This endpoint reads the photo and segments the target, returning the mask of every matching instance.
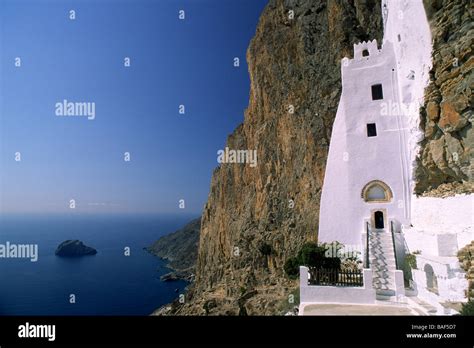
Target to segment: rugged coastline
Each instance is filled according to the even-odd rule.
[[[194,281],[195,273],[195,267],[197,258],[199,238],[199,234],[201,225],[201,218],[200,217],[191,221],[180,229],[172,233],[166,235],[160,238],[151,245],[144,249],[167,262],[166,267],[172,271],[160,277],[161,281],[172,281],[181,279],[190,282]]]

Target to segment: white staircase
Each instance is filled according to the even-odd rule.
[[[395,278],[394,272],[396,269],[396,265],[392,238],[391,233],[389,233],[384,229],[371,229],[369,236],[369,258],[370,266],[373,272],[373,286],[376,291],[376,300],[388,301],[392,300],[396,293]]]

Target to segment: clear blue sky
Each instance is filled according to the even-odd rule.
[[[68,202],[72,197],[77,203],[76,212],[101,213],[127,212],[132,213],[179,213],[178,199],[186,199],[186,213],[200,213],[207,198],[212,170],[216,165],[216,151],[224,147],[226,138],[242,120],[249,96],[249,79],[245,53],[267,0],[109,1],[42,1],[0,0],[1,41],[0,128],[0,213],[59,213],[69,211]],[[90,121],[83,117],[55,117],[55,104],[63,100],[96,102],[96,120]],[[123,162],[123,154],[126,150],[131,153],[131,163]],[[123,57],[131,57],[131,68],[123,67]],[[237,69],[233,67],[233,57],[240,57],[241,66]],[[180,115],[177,108],[181,103],[186,106],[186,115]],[[183,21],[178,19],[179,9],[184,9],[187,18]],[[21,152],[22,162],[14,162],[14,153]],[[71,21],[68,14],[71,9],[76,10],[76,19]],[[15,57],[21,57],[22,67],[15,67]]]

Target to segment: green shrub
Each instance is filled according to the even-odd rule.
[[[405,257],[403,265],[403,269],[405,284],[405,286],[409,286],[409,281],[413,279],[412,269],[417,269],[417,265],[416,256],[418,254],[416,251],[412,253],[405,255]]]
[[[322,263],[325,256],[325,247],[321,246],[316,243],[305,243],[302,248],[298,254],[298,258],[302,265],[309,267],[316,267]]]
[[[461,308],[460,314],[464,316],[474,316],[474,301],[472,300],[471,300],[466,303],[462,305],[462,310]]]
[[[307,243],[302,248],[298,256],[299,259],[302,265],[304,265],[311,269],[331,268],[340,269],[341,261],[340,257],[327,257],[326,252],[327,248],[325,244]]]
[[[298,277],[299,273],[299,269],[300,263],[297,257],[288,258],[284,265],[284,270],[288,277],[292,279],[296,279]]]
[[[407,254],[405,257],[405,263],[412,269],[417,269],[417,267],[416,254],[414,253],[412,254]]]
[[[311,274],[313,270],[324,268],[341,270],[341,259],[338,257],[330,257],[326,256],[326,252],[327,248],[326,244],[319,244],[312,242],[304,244],[296,257],[288,258],[284,265],[284,271],[291,279],[295,279],[299,274],[299,266],[303,265],[309,268]]]

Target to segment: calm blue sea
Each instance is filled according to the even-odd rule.
[[[36,263],[26,259],[10,259],[0,258],[0,315],[148,315],[156,308],[175,299],[187,284],[183,281],[171,282],[160,282],[159,277],[169,271],[161,260],[144,251],[143,247],[148,246],[161,236],[181,227],[193,218],[188,216],[171,217],[135,216],[94,216],[90,215],[76,216],[10,216],[0,217],[0,243],[37,243],[39,248],[39,257]],[[59,258],[53,254],[57,246],[66,239],[78,239],[98,250],[98,255],[74,259]],[[69,294],[76,294],[76,304],[69,304]],[[124,247],[131,247],[131,256],[124,256]]]

